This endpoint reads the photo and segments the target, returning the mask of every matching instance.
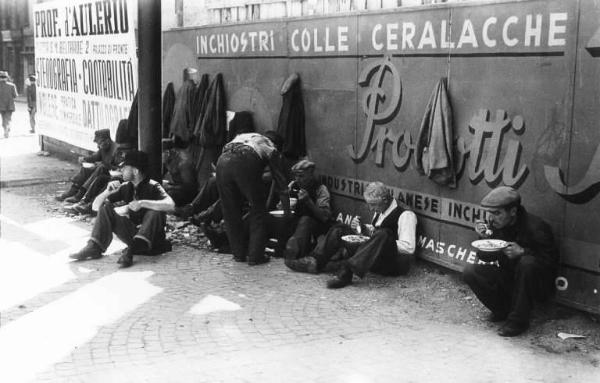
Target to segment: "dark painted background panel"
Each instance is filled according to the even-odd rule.
[[[600,283],[600,238],[596,233],[600,216],[594,213],[599,204],[600,166],[593,161],[600,139],[597,127],[600,58],[600,1],[581,1],[581,23],[577,1],[529,1],[482,5],[453,5],[385,12],[179,30],[164,33],[163,87],[172,80],[178,88],[183,68],[194,65],[201,73],[223,73],[229,110],[252,110],[259,130],[275,129],[281,106],[280,86],[292,72],[300,73],[305,107],[308,151],[332,191],[334,209],[344,221],[357,214],[368,220],[370,215],[360,197],[365,181],[380,180],[393,187],[398,198],[408,203],[420,216],[419,256],[459,271],[466,262],[473,262],[473,220],[482,215],[478,203],[490,189],[502,183],[518,187],[527,209],[550,222],[561,244],[564,276],[580,279],[565,292],[559,292],[560,299],[596,312],[597,293],[592,292]],[[439,79],[447,76],[449,98],[453,109],[457,160],[467,151],[455,190],[439,185],[416,171],[414,148],[426,105]],[[219,39],[239,38],[263,31],[263,51],[232,52],[216,46]],[[488,129],[479,146],[474,144],[477,130]],[[411,40],[415,48],[402,47],[403,39]]]

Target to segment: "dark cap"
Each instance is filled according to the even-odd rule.
[[[95,136],[94,138],[94,142],[98,142],[101,140],[106,139],[110,139],[110,130],[108,129],[101,129],[94,132]]]
[[[149,161],[148,157],[146,153],[142,151],[133,150],[129,152],[125,153],[124,161],[120,165],[121,167],[126,166],[132,166],[145,173],[148,167]]]
[[[501,186],[496,188],[491,191],[482,199],[481,203],[481,207],[494,208],[520,205],[521,201],[520,195],[514,188],[506,186]]]
[[[294,172],[302,172],[309,169],[314,169],[315,167],[315,163],[309,160],[305,159],[303,159],[292,166],[291,170]]]

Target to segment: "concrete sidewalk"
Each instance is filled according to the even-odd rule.
[[[428,291],[414,291],[418,281],[432,276],[424,273],[422,265],[414,267],[408,276],[400,278],[370,277],[338,292],[324,288],[329,275],[309,275],[290,272],[279,258],[255,268],[232,261],[231,256],[179,245],[172,252],[156,257],[136,257],[134,267],[120,271],[115,262],[123,245],[115,240],[103,259],[73,263],[67,256],[86,242],[91,228],[90,222],[55,213],[60,204],[51,197],[66,184],[58,184],[77,171],[76,166],[55,159],[35,156],[35,137],[15,137],[1,142],[2,177],[0,231],[0,382],[268,382],[597,382],[600,375],[600,348],[590,349],[584,358],[577,352],[558,354],[536,347],[527,336],[507,340],[496,335],[494,326],[476,319],[483,309],[454,276],[439,274],[437,283],[428,286],[436,302],[424,304],[420,297],[428,296]],[[460,308],[457,319],[444,310],[449,300]]]

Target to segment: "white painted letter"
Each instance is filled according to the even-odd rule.
[[[532,20],[533,18],[531,14],[526,15],[526,21],[524,43],[525,46],[530,46],[532,37],[535,40],[533,45],[537,47],[540,46],[541,41],[542,27],[542,15],[537,13],[536,18],[536,25],[532,27]]]
[[[555,34],[562,34],[566,33],[566,25],[557,25],[556,23],[559,21],[566,21],[568,17],[567,13],[550,13],[549,29],[548,44],[550,46],[563,46],[567,43],[564,38],[557,38]]]
[[[382,50],[384,46],[382,43],[378,43],[376,40],[376,34],[382,29],[382,25],[380,24],[376,24],[373,29],[372,32],[372,45],[374,49],[378,51]]]
[[[490,17],[484,22],[482,32],[482,36],[484,43],[487,47],[495,47],[497,43],[495,39],[490,39],[489,36],[489,29],[490,25],[498,23],[497,22],[497,18],[495,17]]]
[[[519,40],[515,38],[511,39],[508,35],[508,28],[511,24],[515,24],[519,21],[517,16],[511,16],[504,22],[502,37],[503,35],[503,40],[506,46],[510,47],[514,46],[518,44]]]

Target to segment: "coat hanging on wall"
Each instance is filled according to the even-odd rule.
[[[426,175],[431,179],[438,184],[448,186],[452,188],[456,188],[456,174],[454,160],[453,142],[454,142],[452,109],[449,100],[447,90],[447,78],[441,78],[435,88],[428,102],[418,135],[416,149],[416,166],[419,173]]]
[[[177,93],[174,106],[173,115],[170,126],[170,135],[177,139],[181,140],[182,142],[187,143],[190,141],[194,126],[191,116],[193,116],[192,108],[196,86],[192,78],[184,81]]]
[[[166,87],[163,95],[162,106],[162,138],[168,138],[170,133],[170,126],[172,118],[175,101],[175,95],[173,83],[169,82]]]
[[[282,152],[286,157],[296,159],[306,155],[305,120],[305,115],[301,87],[301,82],[298,74],[294,73],[287,78],[282,85],[281,94],[283,98],[282,106],[279,117],[277,132],[283,137],[284,141]]]

